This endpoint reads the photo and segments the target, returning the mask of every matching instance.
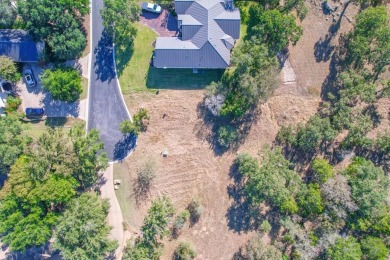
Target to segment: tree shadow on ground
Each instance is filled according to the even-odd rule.
[[[97,76],[102,82],[106,81],[110,81],[116,77],[114,59],[113,54],[113,39],[111,35],[105,30],[104,30],[96,48],[95,47],[94,53],[96,56],[96,60],[93,67]]]
[[[118,76],[121,76],[124,70],[127,66],[133,55],[134,51],[134,45],[133,40],[129,42],[117,43],[115,46],[115,59]]]
[[[145,184],[138,176],[137,178],[133,185],[133,193],[132,195],[138,207],[142,202],[143,202],[149,197],[150,193],[151,184]]]
[[[113,156],[113,160],[116,161],[121,161],[124,159],[135,149],[136,145],[137,138],[136,135],[132,134],[127,134],[129,135],[124,135],[122,139],[115,144],[114,152]]]
[[[245,192],[245,181],[242,175],[237,172],[237,167],[234,163],[230,169],[230,178],[235,182],[227,186],[227,191],[229,198],[233,200],[232,204],[225,215],[228,221],[228,225],[229,229],[234,231],[238,233],[245,232],[257,229],[260,221],[260,216],[258,208],[252,207],[251,203],[246,199]]]
[[[325,62],[329,60],[330,59],[335,48],[331,43],[332,40],[336,35],[340,27],[342,19],[349,4],[349,1],[348,3],[344,5],[343,9],[337,21],[332,23],[328,30],[328,34],[323,38],[322,36],[321,39],[315,43],[314,48],[314,55],[316,59],[317,62]]]
[[[221,69],[199,69],[197,73],[193,73],[193,69],[167,69],[157,68],[150,66],[147,75],[146,84],[147,88],[154,89],[165,89],[186,90],[203,89],[212,82],[218,82],[221,78],[225,71]]]
[[[247,136],[248,135],[253,124],[256,124],[259,119],[261,115],[261,109],[258,107],[253,108],[241,118],[233,120],[225,117],[221,117],[213,115],[205,105],[204,100],[198,104],[197,108],[198,118],[202,119],[202,125],[196,127],[199,129],[194,129],[197,133],[198,138],[205,138],[210,145],[213,150],[215,155],[220,156],[229,151],[235,152],[244,143]],[[231,127],[235,130],[237,134],[237,138],[233,141],[229,147],[225,147],[219,144],[218,139],[218,130],[223,126],[227,126]]]

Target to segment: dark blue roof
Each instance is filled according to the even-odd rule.
[[[4,30],[0,30],[0,54],[8,57],[12,59],[16,62],[38,62],[38,52],[36,44],[33,39],[26,31],[22,30],[15,30],[8,29]]]

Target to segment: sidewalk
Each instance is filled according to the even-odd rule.
[[[113,181],[113,165],[114,164],[110,163],[108,168],[103,174],[103,178],[105,182],[101,187],[101,194],[102,198],[108,199],[110,203],[110,208],[108,216],[108,224],[112,227],[109,238],[113,240],[118,240],[119,246],[115,254],[117,259],[121,259],[123,249],[125,245],[124,236],[123,224],[123,219],[121,209],[115,193]]]

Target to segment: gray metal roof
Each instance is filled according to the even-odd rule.
[[[202,23],[201,23],[192,16],[190,15],[178,15],[178,20],[181,21],[182,21],[182,25],[202,25]]]
[[[175,8],[181,12],[178,12],[179,25],[181,25],[182,34],[183,38],[175,37],[158,37],[156,41],[154,64],[155,67],[194,68],[227,68],[230,64],[230,51],[234,45],[235,40],[239,38],[240,30],[240,14],[238,9],[225,8],[225,0],[196,0],[192,1],[184,0],[175,0]],[[188,51],[178,51],[184,49]]]
[[[12,59],[16,62],[38,62],[38,53],[37,46],[30,35],[26,31],[22,30],[16,30],[6,29],[4,30],[0,30],[0,55],[6,56]]]

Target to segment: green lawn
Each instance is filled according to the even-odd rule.
[[[27,127],[27,129],[23,131],[24,134],[29,136],[36,140],[40,137],[40,135],[46,131],[47,127],[63,127],[66,131],[76,122],[81,120],[76,118],[56,117],[50,117],[43,120],[38,120],[27,122],[25,123]]]
[[[82,78],[82,93],[80,94],[80,98],[78,99],[82,100],[87,98],[88,90],[88,79],[87,79],[83,77]]]
[[[154,31],[140,24],[137,24],[138,32],[134,42],[134,47],[132,51],[123,51],[116,49],[116,61],[118,69],[120,83],[123,94],[128,94],[134,92],[140,92],[146,90],[146,76],[148,71],[150,59],[154,48],[152,44],[155,39],[157,35]],[[131,56],[129,61],[128,56]]]
[[[131,224],[131,215],[135,208],[136,207],[134,199],[131,196],[133,189],[133,188],[130,181],[130,175],[127,168],[125,164],[121,163],[117,163],[113,165],[113,169],[114,179],[118,179],[121,180],[121,183],[118,190],[116,190],[116,195],[122,211],[123,218],[127,223]]]
[[[199,70],[199,74],[194,74],[191,69],[157,69],[150,66],[150,61],[154,48],[152,45],[153,41],[156,39],[157,35],[154,31],[139,23],[137,24],[138,32],[135,39],[133,49],[126,51],[116,50],[116,60],[121,88],[124,95],[136,92],[150,91],[152,89],[199,89],[204,87],[214,81],[218,81],[224,72],[224,70]]]

